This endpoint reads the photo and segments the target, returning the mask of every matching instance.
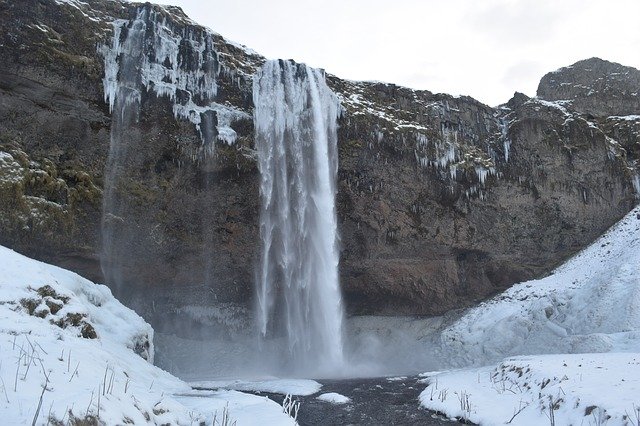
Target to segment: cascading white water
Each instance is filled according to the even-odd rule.
[[[253,96],[255,107],[254,123],[261,178],[260,188],[261,198],[260,232],[262,247],[261,263],[257,280],[258,320],[262,337],[285,337],[287,344],[285,362],[297,371],[331,373],[343,365],[343,342],[342,329],[343,315],[338,272],[337,222],[335,206],[337,163],[337,120],[340,102],[326,84],[323,72],[291,61],[274,60],[266,62],[254,79]]]

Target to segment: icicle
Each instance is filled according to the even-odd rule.
[[[219,70],[218,55],[213,49],[213,42],[209,33],[192,31],[187,28],[180,31],[171,27],[165,18],[160,19],[156,11],[141,6],[134,21],[118,20],[113,23],[114,33],[110,46],[101,46],[99,50],[105,60],[105,76],[103,80],[105,101],[113,112],[117,96],[122,95],[121,87],[126,86],[129,90],[130,102],[139,102],[141,90],[153,93],[158,97],[166,97],[173,102],[172,112],[176,118],[187,120],[193,123],[201,136],[205,149],[211,151],[213,141],[209,138],[216,135],[218,139],[228,144],[235,143],[237,133],[230,127],[232,122],[242,119],[251,119],[246,112],[214,102],[218,89],[216,77]],[[135,71],[135,79],[127,82],[122,81],[122,62],[134,56],[139,57]],[[208,114],[215,114],[217,123],[214,129],[202,129],[203,117]],[[142,55],[131,49],[145,50]],[[126,36],[122,39],[123,29],[126,29]],[[146,31],[150,26],[154,31]]]

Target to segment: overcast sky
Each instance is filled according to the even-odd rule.
[[[289,58],[323,68],[339,77],[360,80],[379,80],[431,91],[471,96],[491,106],[506,102],[516,90],[534,96],[540,78],[547,72],[593,56],[640,68],[640,0],[324,0],[156,0],[158,3],[180,5],[191,18],[230,39],[248,46],[269,58]]]

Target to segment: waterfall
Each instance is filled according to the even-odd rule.
[[[110,284],[116,296],[122,297],[125,285],[127,251],[125,247],[131,246],[130,230],[124,226],[127,213],[127,203],[123,202],[122,195],[118,193],[118,188],[128,168],[127,161],[131,141],[140,139],[139,133],[131,130],[133,125],[139,120],[139,109],[141,101],[141,79],[139,69],[144,60],[144,37],[146,26],[144,20],[136,19],[126,30],[126,38],[121,41],[124,25],[120,24],[114,25],[114,34],[111,47],[103,52],[105,59],[105,74],[104,81],[105,100],[109,103],[112,117],[109,153],[105,170],[102,223],[101,228],[102,237],[101,266],[106,282]]]
[[[261,204],[260,231],[262,250],[257,281],[258,326],[262,338],[283,338],[286,342],[286,362],[295,369],[307,372],[311,370],[329,372],[343,364],[342,332],[343,312],[339,285],[338,266],[339,261],[336,211],[335,206],[337,163],[337,119],[339,111],[339,101],[325,83],[323,72],[291,61],[274,60],[266,62],[254,79],[253,96],[255,107],[255,140],[259,159]]]
[[[179,156],[174,157],[163,178],[170,181],[180,178],[183,159],[197,165],[202,191],[197,209],[203,212],[211,211],[213,203],[215,143],[233,144],[237,136],[231,126],[235,121],[251,119],[247,113],[234,107],[217,102],[219,78],[225,71],[215,47],[215,36],[204,28],[176,23],[160,8],[147,4],[130,10],[130,18],[113,21],[113,36],[108,44],[97,47],[104,60],[104,98],[112,113],[110,144],[104,182],[101,265],[105,279],[117,295],[133,305],[132,297],[143,265],[159,264],[168,257],[166,224],[161,221],[166,208],[158,198],[144,198],[147,189],[156,187],[155,172],[149,169],[159,163],[162,152],[180,152]],[[201,226],[193,225],[202,240],[202,269],[189,274],[195,284],[202,276],[202,285],[208,295],[215,286],[215,247],[213,223],[206,214],[201,214]],[[156,105],[168,106],[176,121],[191,122],[200,138],[196,142],[185,137],[178,141],[162,137],[158,131],[165,123],[154,119]],[[138,298],[148,304],[149,297],[142,291]],[[177,270],[176,277],[186,273]],[[142,198],[136,199],[136,189]]]
[[[269,61],[254,78],[255,125],[261,183],[262,209],[260,215],[260,233],[263,252],[257,278],[258,323],[265,350],[275,349],[278,359],[300,371],[331,372],[343,362],[342,311],[338,274],[338,258],[335,203],[337,163],[336,133],[339,101],[327,86],[322,72],[293,62]],[[151,6],[145,5],[132,12],[131,17],[114,22],[114,33],[110,43],[99,48],[105,62],[104,88],[106,101],[112,112],[111,141],[104,185],[101,262],[106,280],[119,296],[129,296],[134,289],[132,284],[140,272],[138,264],[152,265],[165,255],[162,239],[162,224],[155,221],[163,204],[141,204],[134,198],[139,182],[145,182],[150,157],[162,137],[149,138],[149,99],[162,98],[177,120],[191,122],[200,135],[201,144],[179,145],[187,159],[190,151],[202,171],[204,188],[211,187],[214,146],[216,142],[233,143],[236,136],[231,126],[234,121],[247,118],[246,112],[217,101],[218,79],[224,70],[210,34],[195,27],[176,25]],[[203,214],[202,237],[204,257],[202,277],[205,288],[214,288],[216,267],[213,234]],[[202,197],[201,211],[211,210],[211,197]],[[149,295],[141,288],[141,300],[147,301]],[[247,343],[247,353],[258,353]],[[177,170],[165,177],[174,178]],[[265,368],[261,358],[259,368]]]

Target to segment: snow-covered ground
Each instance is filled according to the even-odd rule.
[[[425,380],[429,386],[420,394],[420,401],[424,407],[442,412],[451,417],[463,418],[483,425],[500,425],[508,423],[518,425],[640,425],[640,353],[594,353],[589,354],[565,354],[526,356],[508,358],[496,366],[468,369],[429,375]]]
[[[279,405],[267,398],[226,390],[204,392],[192,390],[190,386],[151,364],[153,356],[153,330],[143,319],[115,299],[107,287],[94,284],[71,272],[27,258],[0,246],[0,417],[2,425],[35,424],[50,424],[54,419],[66,424],[73,419],[98,419],[105,424],[156,424],[189,425],[206,421],[209,425],[215,416],[219,422],[225,414],[239,425],[277,425],[296,424]]]
[[[454,366],[485,365],[485,367],[437,373],[426,373],[428,386],[420,397],[423,407],[441,411],[451,417],[463,417],[482,424],[505,424],[513,418],[511,424],[537,425],[542,424],[640,424],[640,207],[636,207],[596,242],[545,278],[516,285],[499,296],[472,309],[441,333],[442,354]]]
[[[231,390],[274,393],[286,395],[305,396],[311,395],[316,393],[321,389],[322,385],[316,381],[303,379],[270,379],[261,381],[249,380],[220,380],[210,381],[190,382],[191,386],[195,388],[222,388]]]

